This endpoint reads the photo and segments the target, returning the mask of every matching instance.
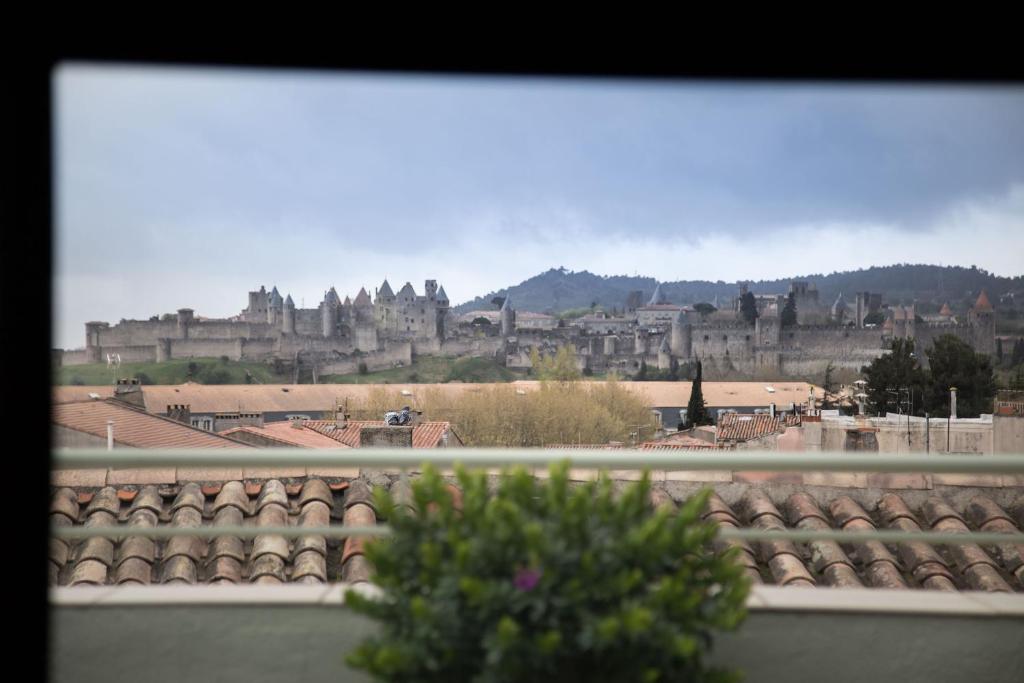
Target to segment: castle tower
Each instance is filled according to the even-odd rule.
[[[283,300],[275,285],[268,296],[267,315],[267,321],[270,325],[275,326],[279,324],[283,311]]]
[[[194,313],[193,309],[185,308],[177,310],[177,329],[179,339],[188,339],[188,332],[189,326],[192,322],[194,317]]]
[[[438,288],[437,281],[435,280],[425,280],[425,295],[428,301],[432,302],[436,300]]]
[[[284,302],[282,308],[282,331],[284,334],[295,335],[295,306],[293,300],[289,293]]]
[[[671,352],[668,335],[663,335],[661,343],[658,350],[658,370],[666,370],[670,369],[671,363]]]
[[[905,321],[906,337],[911,340],[916,339],[916,303],[911,303],[910,307],[905,307]]]
[[[603,350],[604,354],[609,356],[615,354],[616,350],[616,343],[617,339],[615,335],[611,335],[604,336],[603,345]]]
[[[94,363],[100,362],[101,354],[101,330],[105,329],[109,329],[109,323],[98,321],[85,322],[86,334],[86,349],[88,360]]]
[[[863,329],[863,321],[867,314],[866,311],[867,302],[865,301],[866,293],[862,292],[857,292],[856,295],[855,311],[856,319],[856,325],[857,329]]]
[[[974,348],[977,352],[991,355],[995,353],[995,311],[983,289],[974,305],[968,312],[968,321],[972,328],[972,339]]]
[[[506,296],[502,304],[500,311],[500,318],[501,332],[502,336],[506,337],[514,335],[515,331],[515,313],[512,308],[510,296]]]
[[[692,326],[687,320],[684,312],[680,310],[676,317],[673,319],[671,329],[671,350],[672,354],[680,358],[686,359],[690,358],[692,351]]]
[[[378,326],[385,331],[397,331],[398,317],[395,307],[395,296],[386,278],[381,287],[377,290],[374,303],[375,311],[375,318]]]
[[[337,308],[340,304],[340,300],[333,286],[325,295],[324,301],[321,304],[322,337],[327,338],[332,338],[335,334],[337,323]]]
[[[450,303],[442,285],[436,293],[436,334],[439,339],[445,339],[447,336],[447,326],[446,322],[448,317]]]

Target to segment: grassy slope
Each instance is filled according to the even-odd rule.
[[[223,384],[244,384],[247,369],[259,383],[288,383],[292,382],[291,373],[276,375],[269,365],[262,363],[229,361],[225,363],[218,359],[201,358],[190,360],[174,360],[161,363],[124,363],[116,370],[108,369],[105,363],[61,367],[56,370],[54,384],[65,385],[76,383],[91,385],[111,385],[117,377],[137,377],[141,373],[150,379],[152,384],[179,384],[191,380],[206,384],[212,379],[224,379]],[[197,371],[195,376],[189,376],[189,363],[195,363]]]

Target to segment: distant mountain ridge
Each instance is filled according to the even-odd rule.
[[[985,289],[994,303],[1003,293],[1024,290],[1024,276],[1001,277],[975,267],[900,264],[850,271],[804,275],[772,280],[747,281],[751,291],[761,294],[786,293],[793,280],[812,282],[818,288],[821,302],[831,304],[841,291],[849,302],[857,291],[881,292],[887,303],[948,303],[956,309],[969,305],[981,290]],[[654,278],[638,276],[602,276],[585,271],[575,272],[560,268],[552,268],[517,285],[481,296],[454,307],[456,313],[493,309],[492,298],[511,296],[514,309],[541,312],[559,312],[574,308],[590,307],[593,303],[608,308],[624,306],[630,291],[643,291],[644,302],[650,298],[658,282]],[[718,301],[724,307],[738,292],[740,282],[680,280],[672,282],[661,282],[662,291],[670,302],[684,304]]]

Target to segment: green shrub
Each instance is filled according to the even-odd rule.
[[[368,367],[366,362],[360,361],[357,366],[358,374],[363,375],[368,375]]]
[[[380,635],[371,637],[348,656],[348,663],[384,681],[693,681],[734,680],[734,672],[710,669],[704,659],[715,629],[733,630],[743,620],[749,583],[732,553],[716,556],[708,548],[716,527],[699,519],[710,491],[694,496],[674,514],[650,506],[648,474],[616,497],[608,477],[574,487],[568,482],[568,464],[552,466],[550,480],[537,480],[521,468],[503,476],[494,495],[489,495],[486,474],[456,470],[464,500],[459,513],[442,477],[429,465],[412,484],[414,512],[398,506],[382,489],[375,492],[376,506],[394,530],[391,536],[369,543],[366,552],[384,594],[381,600],[348,593],[349,606],[380,621]]]
[[[154,383],[151,377],[147,374],[143,372],[135,372],[135,377],[141,385],[153,385]]]

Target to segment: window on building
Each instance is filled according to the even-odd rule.
[[[709,335],[704,335],[704,341],[709,341]]]
[[[723,335],[723,341],[728,341],[728,337],[727,335]]]

